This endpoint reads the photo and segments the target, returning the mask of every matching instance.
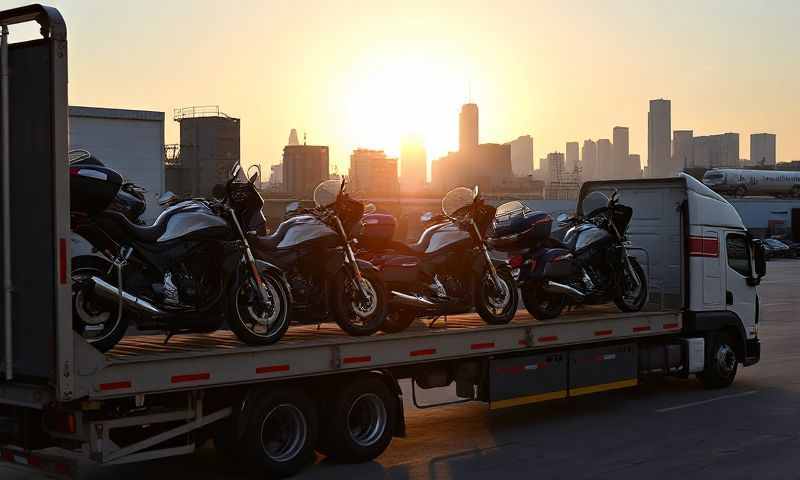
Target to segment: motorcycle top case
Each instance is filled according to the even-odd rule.
[[[507,215],[497,215],[494,220],[489,242],[492,248],[503,251],[511,251],[530,247],[550,236],[553,221],[551,216],[545,212],[535,211],[526,208],[517,210]]]
[[[75,165],[70,167],[70,208],[72,212],[84,213],[89,215],[101,212],[107,208],[115,198],[123,183],[122,175],[107,167],[98,165]]]
[[[397,224],[396,220],[391,214],[374,213],[363,216],[361,223],[362,227],[360,233],[357,238],[359,243],[368,249],[372,250],[385,248],[393,238]]]

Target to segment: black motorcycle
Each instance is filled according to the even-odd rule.
[[[424,219],[431,225],[423,231],[417,243],[409,245],[392,241],[394,219],[390,215],[380,214],[366,216],[362,222],[364,229],[359,238],[360,258],[369,259],[379,268],[390,292],[389,311],[383,330],[388,333],[398,332],[406,328],[418,317],[432,317],[470,312],[474,308],[485,322],[491,324],[506,324],[512,319],[517,309],[518,301],[515,284],[510,272],[503,262],[490,257],[486,246],[485,235],[494,217],[495,209],[483,201],[478,190],[459,187],[449,192],[442,201],[443,215]]]
[[[519,285],[523,302],[529,313],[539,320],[557,318],[567,304],[601,304],[613,300],[620,310],[630,312],[641,311],[647,300],[648,292],[646,275],[635,257],[629,255],[627,249],[630,244],[624,236],[633,213],[631,208],[618,203],[618,195],[615,190],[610,199],[601,192],[592,192],[582,201],[582,210],[587,214],[571,218],[562,217],[559,222],[565,231],[562,241],[551,238],[552,218],[546,213],[533,211],[521,202],[509,202],[498,207],[493,227],[495,236],[490,243],[493,248],[510,253],[508,263]]]
[[[238,200],[237,192],[249,185],[238,164],[232,169],[226,187],[227,197],[220,202],[198,199],[179,202],[167,208],[151,226],[141,226],[130,221],[124,214],[108,208],[123,183],[121,175],[97,162],[83,162],[85,155],[75,155],[70,162],[71,224],[73,232],[87,240],[99,254],[72,258],[73,304],[73,327],[100,352],[110,349],[124,336],[131,320],[142,330],[159,330],[169,334],[212,331],[218,329],[225,319],[241,340],[251,344],[270,344],[279,340],[288,327],[288,294],[285,286],[269,264],[256,261],[251,252],[242,224],[252,218],[248,205]]]
[[[265,260],[279,267],[285,274],[291,291],[293,320],[306,324],[319,323],[332,316],[340,327],[351,335],[360,336],[371,335],[380,329],[385,319],[386,305],[385,286],[375,267],[367,261],[356,259],[351,246],[352,239],[358,228],[364,211],[364,204],[351,198],[345,191],[346,181],[327,180],[319,184],[314,191],[315,209],[302,209],[295,204],[288,216],[271,235],[250,236],[257,258]]]

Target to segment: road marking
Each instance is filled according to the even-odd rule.
[[[759,305],[762,307],[782,306],[785,305],[795,305],[795,303],[789,302],[776,302],[774,303],[766,303]]]
[[[701,401],[693,402],[685,404],[656,410],[657,413],[664,413],[676,410],[697,406],[706,404],[718,401],[723,400],[747,396],[754,394],[759,392],[756,390],[753,390],[735,394],[721,396]]]

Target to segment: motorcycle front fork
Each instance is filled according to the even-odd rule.
[[[268,294],[266,290],[266,286],[258,270],[255,258],[253,254],[246,236],[233,210],[229,208],[229,213],[244,245],[244,259],[250,270],[260,296],[265,305],[272,305]]]

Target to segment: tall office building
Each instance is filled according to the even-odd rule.
[[[473,103],[469,103],[462,106],[459,117],[459,150],[462,152],[470,150],[479,145],[479,117],[478,106]]]
[[[699,168],[719,168],[724,167],[737,168],[740,166],[739,147],[739,133],[724,133],[724,134],[701,136],[697,136],[693,138],[693,162],[692,167]]]
[[[299,199],[311,199],[315,188],[321,182],[329,178],[329,150],[327,146],[298,145],[286,145],[283,151],[283,171],[284,191],[291,194]]]
[[[352,186],[352,192],[369,193],[385,195],[398,192],[397,159],[387,157],[383,150],[357,149],[351,154],[349,174]]]
[[[566,171],[570,172],[574,172],[579,165],[579,146],[578,142],[567,142],[565,152],[565,167]]]
[[[628,159],[629,159],[628,166],[629,164],[628,175],[624,178],[641,178],[642,176],[641,159],[639,154],[629,154]]]
[[[693,145],[693,130],[676,130],[673,134],[673,149],[672,153],[673,165],[675,165],[678,171],[694,166]]]
[[[753,166],[770,166],[774,167],[776,164],[776,135],[767,133],[750,134],[750,161]]]
[[[565,168],[565,158],[563,153],[555,152],[548,154],[545,160],[545,165],[541,166],[544,172],[544,179],[546,183],[559,182],[561,181]]]
[[[425,148],[421,138],[413,137],[406,137],[401,144],[400,159],[400,165],[401,173],[400,180],[405,191],[419,191],[425,186],[427,178],[427,156]]]
[[[608,179],[613,178],[612,152],[613,146],[609,139],[598,139],[596,146],[597,151],[595,173],[595,179]]]
[[[650,108],[648,114],[648,151],[647,162],[650,177],[667,177],[674,173],[677,168],[673,163],[671,157],[670,135],[671,133],[671,104],[670,100],[658,99],[649,101]]]
[[[299,143],[297,131],[295,128],[291,128],[288,140],[287,145],[299,145]]]
[[[597,144],[589,138],[583,142],[581,154],[582,162],[581,161],[582,175],[582,180],[593,180],[597,178]]]
[[[629,159],[629,131],[628,127],[620,127],[618,126],[613,128],[612,166],[612,179],[620,179],[631,178],[632,174]]]
[[[524,135],[508,143],[510,146],[510,151],[512,171],[513,175],[519,177],[526,177],[533,174],[533,161],[534,157],[533,144],[533,138],[529,135]]]

